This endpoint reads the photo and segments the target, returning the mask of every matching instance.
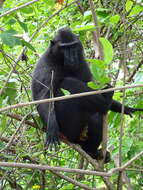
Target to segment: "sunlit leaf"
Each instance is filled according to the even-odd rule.
[[[107,83],[109,83],[110,79],[106,76],[106,72],[105,67],[106,69],[106,63],[104,61],[95,59],[89,59],[87,60],[91,63],[90,65],[92,74],[94,78],[96,83],[97,83],[98,87],[99,88],[105,87],[103,86]]]
[[[110,12],[110,9],[101,8],[97,8],[96,11],[98,17],[105,18],[108,16],[109,16]]]
[[[70,95],[70,92],[69,91],[62,88],[61,87],[61,91],[62,91],[64,95]]]
[[[113,52],[114,54],[112,44],[109,42],[110,41],[105,38],[100,38],[100,41],[102,45],[104,54],[104,62],[108,64],[110,64],[113,58]]]
[[[26,7],[20,10],[20,11],[26,14],[30,15],[34,14],[32,7]]]
[[[130,13],[129,16],[132,16],[137,14],[141,12],[142,10],[143,12],[143,6],[137,5],[134,7],[133,8]]]
[[[100,86],[95,84],[94,82],[90,81],[89,83],[88,81],[88,86],[93,89],[97,89],[101,87]]]
[[[126,3],[125,8],[127,12],[131,10],[129,9],[131,9],[133,5],[133,1],[129,0],[127,0]]]
[[[120,20],[120,15],[115,15],[111,17],[110,18],[110,22],[113,24],[117,24]]]
[[[73,30],[74,32],[87,31],[94,31],[95,29],[95,28],[94,24],[89,24],[91,25],[87,25],[76,28]]]

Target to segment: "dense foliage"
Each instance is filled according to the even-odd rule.
[[[93,21],[92,12],[87,0],[79,1],[72,3],[72,1],[57,1],[57,3],[52,0],[46,1],[47,0],[38,1],[1,17],[4,13],[29,2],[25,0],[0,1],[0,32],[0,57],[1,61],[0,74],[0,106],[5,107],[9,105],[32,101],[30,87],[31,75],[36,62],[48,46],[49,42],[59,28],[69,26],[73,31],[79,35],[85,49],[85,55],[90,65],[95,81],[88,84],[93,88],[101,88],[108,82],[116,86],[142,84],[143,80],[143,39],[142,35],[143,29],[143,6],[142,1],[132,0],[120,1],[112,0],[110,1],[94,0],[95,11],[97,18],[100,35],[99,40],[102,44],[104,56],[104,60],[99,60],[95,58],[96,52],[95,40],[93,31],[97,30]],[[35,106],[27,106],[0,113],[0,161],[45,164],[52,166],[57,166],[73,168],[78,168],[80,157],[78,153],[63,143],[60,150],[56,152],[45,152],[44,147],[45,134],[42,130],[42,124],[36,111]],[[19,169],[2,167],[0,170],[0,189],[36,189],[57,190],[82,189],[54,175],[49,171],[32,170],[23,168]],[[132,118],[125,116],[123,123],[122,152],[122,161],[124,163],[143,150],[143,113],[135,113]],[[108,123],[109,129],[109,135],[108,146],[112,153],[112,161],[104,167],[110,169],[118,166],[119,145],[120,127],[123,119],[119,113],[109,113]],[[127,168],[123,181],[125,189],[133,189],[138,190],[143,189],[143,159],[141,156]],[[143,88],[131,88],[126,90],[124,95],[122,91],[116,91],[114,97],[117,100],[133,107],[143,108]],[[100,176],[86,175],[79,181],[91,187],[101,187],[105,186]],[[111,177],[111,182],[117,185],[117,173]],[[63,173],[72,178],[76,178],[76,174]],[[92,167],[86,163],[84,168],[92,169]],[[26,118],[30,123],[23,123],[22,120]]]

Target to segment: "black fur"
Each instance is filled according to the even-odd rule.
[[[41,104],[37,105],[37,109],[42,120],[47,129],[46,133],[47,133],[46,145],[54,144],[56,146],[59,141],[59,132],[63,134],[70,142],[80,144],[83,149],[94,158],[100,159],[100,152],[98,148],[102,140],[102,134],[103,114],[109,110],[109,109],[116,112],[121,112],[121,105],[118,101],[112,100],[113,92],[109,92],[107,93],[101,94],[66,100],[60,101],[54,103],[54,108],[51,109],[49,103]],[[45,99],[50,97],[51,82],[52,80],[52,85],[54,97],[64,95],[61,90],[61,88],[68,90],[71,94],[92,91],[92,89],[87,86],[87,82],[92,81],[92,76],[87,64],[84,58],[82,45],[77,36],[68,29],[63,29],[58,31],[58,33],[55,37],[51,42],[50,46],[42,56],[38,62],[36,66],[35,70],[33,74],[32,87],[33,99],[36,100]],[[86,140],[81,140],[81,133],[86,126],[87,128],[87,136]],[[133,108],[125,107],[125,114],[130,114],[136,110]],[[52,70],[54,74],[52,79]]]

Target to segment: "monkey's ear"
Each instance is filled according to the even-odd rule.
[[[53,45],[55,44],[54,40],[50,40],[50,44]]]

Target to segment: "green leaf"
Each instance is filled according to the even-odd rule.
[[[98,89],[102,87],[100,86],[95,83],[91,81],[87,83],[88,87],[92,88],[93,89]]]
[[[129,9],[131,9],[133,5],[133,1],[129,0],[127,0],[126,3],[125,8],[127,12],[131,10]]]
[[[104,54],[104,62],[108,64],[110,64],[113,58],[113,49],[112,44],[109,42],[110,41],[105,38],[102,37],[99,39],[102,45]]]
[[[94,63],[98,65],[100,65],[100,67],[105,68],[106,64],[103,60],[95,59],[87,59],[85,60],[91,63]]]
[[[21,40],[22,44],[27,47],[33,51],[36,51],[34,47],[28,42],[24,40]]]
[[[17,37],[13,36],[17,33],[15,32],[17,31],[11,30],[3,32],[0,34],[0,37],[3,43],[11,47],[14,47],[16,45],[21,45],[21,42]]]
[[[96,11],[98,17],[105,18],[108,16],[109,16],[111,10],[109,9],[101,8],[97,8]]]
[[[1,115],[3,116],[0,116],[0,132],[2,132],[4,130],[7,123],[7,117],[5,115]],[[3,104],[3,106],[4,106],[4,105]]]
[[[71,93],[69,91],[62,88],[61,87],[61,91],[65,94],[63,95],[70,95]]]
[[[18,20],[18,22],[22,29],[26,32],[28,32],[28,29],[27,24],[24,23]]]
[[[15,82],[8,82],[5,90],[4,91],[4,95],[5,97],[8,96],[11,102],[14,102],[17,95],[16,84]]]
[[[110,18],[110,22],[113,24],[117,24],[120,20],[120,15],[116,14],[118,15],[115,15],[111,17]]]
[[[90,24],[88,25],[79,27],[74,29],[73,31],[75,32],[88,31],[94,31],[95,29],[95,28],[94,24]]]
[[[143,12],[143,6],[137,5],[134,7],[133,8],[130,13],[129,16],[132,16],[137,14],[141,12],[142,10]]]
[[[102,88],[107,82],[108,84],[110,80],[107,76],[106,78],[106,73],[105,69],[106,67],[106,63],[104,61],[95,59],[88,59],[88,62],[89,60],[92,64],[91,65],[91,71],[95,80],[96,80],[98,87],[98,88]]]
[[[73,184],[67,184],[69,185],[65,185],[65,186],[60,189],[62,190],[73,190],[73,186],[74,188]]]
[[[124,136],[123,139],[123,141],[122,150],[124,154],[127,154],[131,147],[133,143],[133,139],[128,136]]]
[[[26,7],[20,10],[20,11],[24,13],[29,15],[33,15],[34,13],[32,7]]]
[[[11,19],[7,21],[9,22],[5,23],[11,25],[16,23],[16,20],[15,19]]]
[[[5,31],[5,33],[7,33],[11,35],[16,35],[17,33],[17,31],[13,29],[10,30]]]

